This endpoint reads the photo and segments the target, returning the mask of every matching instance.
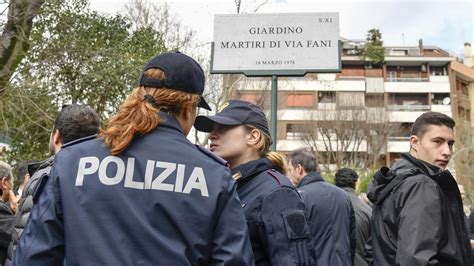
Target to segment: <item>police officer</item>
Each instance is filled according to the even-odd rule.
[[[231,100],[228,106],[214,116],[198,116],[195,123],[195,128],[201,131],[209,132],[210,146],[211,150],[229,162],[233,176],[239,186],[237,190],[245,212],[255,259],[256,265],[272,265],[276,266],[301,265],[316,265],[309,228],[304,212],[304,203],[288,178],[281,173],[286,173],[285,160],[280,154],[268,151],[272,142],[269,131],[267,119],[259,107],[249,102],[237,100]]]
[[[101,131],[98,138],[92,138],[64,146],[56,156],[51,175],[38,189],[39,196],[15,255],[14,265],[59,265],[64,262],[71,265],[253,265],[253,257],[243,211],[236,192],[236,186],[224,161],[193,145],[186,138],[195,120],[197,107],[211,109],[201,96],[204,89],[204,73],[198,63],[184,54],[174,52],[157,55],[145,66],[139,84],[122,104],[117,114],[109,120],[105,129]]]

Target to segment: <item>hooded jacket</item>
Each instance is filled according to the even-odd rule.
[[[378,171],[368,189],[368,197],[374,204],[372,219],[372,231],[373,261],[374,265],[423,265],[470,266],[470,248],[466,228],[464,223],[461,197],[456,183],[450,172],[428,164],[413,157],[409,154],[403,154],[400,160],[395,163],[391,169],[385,167]]]

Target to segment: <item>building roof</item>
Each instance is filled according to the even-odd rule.
[[[451,68],[455,73],[456,71],[457,76],[461,77],[464,80],[468,82],[474,82],[474,69],[472,68],[470,68],[463,64],[457,61],[453,61],[452,63],[451,61]]]

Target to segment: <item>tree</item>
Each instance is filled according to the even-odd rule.
[[[4,92],[9,81],[16,68],[24,57],[29,47],[29,36],[33,25],[33,21],[40,11],[41,8],[45,1],[43,0],[11,0],[8,4],[8,12],[6,24],[2,25],[3,29],[0,39],[0,95]]]
[[[455,143],[454,152],[452,157],[450,161],[450,165],[448,166],[451,170],[455,170],[455,176],[458,183],[463,185],[466,189],[468,198],[474,203],[472,196],[474,189],[474,128],[470,121],[466,121],[464,117],[459,116],[455,119],[456,125],[454,129],[455,133]]]
[[[389,114],[384,108],[370,107],[365,106],[383,106],[383,102],[379,103],[366,103],[365,99],[351,95],[343,95],[334,93],[331,99],[327,99],[331,104],[320,104],[318,109],[313,112],[308,112],[308,116],[307,120],[316,122],[304,124],[300,130],[304,133],[302,139],[304,144],[309,147],[317,153],[321,163],[322,170],[328,172],[331,170],[329,166],[334,164],[337,168],[346,167],[351,167],[357,169],[373,169],[380,166],[380,160],[386,148],[387,142],[393,131],[395,124],[390,123]],[[377,98],[373,101],[383,101],[383,98]]]
[[[252,13],[256,13],[260,8],[268,3],[268,0],[261,1],[257,0],[251,0],[247,1],[243,0],[234,0],[235,4],[236,12],[237,14],[242,13],[248,13],[248,12]]]
[[[58,104],[71,103],[83,103],[88,104],[100,114],[102,119],[106,118],[118,108],[117,103],[124,99],[132,87],[136,85],[143,66],[152,56],[166,50],[160,34],[150,28],[142,27],[131,32],[131,25],[124,16],[108,16],[100,14],[87,8],[87,1],[69,1],[59,6],[52,4],[45,7],[51,10],[42,18],[32,35],[33,46],[25,62],[22,77],[39,80],[39,86],[49,89],[55,100]]]
[[[194,42],[195,36],[195,31],[183,25],[178,16],[172,12],[169,4],[164,1],[159,4],[157,4],[148,0],[130,0],[125,6],[126,14],[132,24],[132,28],[136,30],[142,28],[152,28],[162,35],[165,46],[170,50],[178,50],[186,53],[187,51]]]
[[[363,49],[362,53],[363,59],[371,61],[375,64],[381,64],[384,62],[385,56],[385,51],[383,46],[382,35],[378,29],[372,29],[368,31],[366,38],[367,42]]]
[[[25,59],[19,67],[11,83],[12,91],[9,95],[11,102],[3,102],[2,107],[4,119],[1,128],[12,140],[12,149],[9,154],[10,160],[39,159],[46,155],[49,132],[58,111],[63,104],[77,103],[88,104],[98,112],[103,122],[118,109],[119,104],[138,83],[139,77],[145,63],[152,57],[166,50],[161,34],[149,27],[142,27],[132,30],[132,25],[127,18],[119,15],[109,16],[89,10],[87,0],[68,0],[63,3],[56,1],[47,2],[44,6],[45,11],[40,16],[31,33],[31,47]]]

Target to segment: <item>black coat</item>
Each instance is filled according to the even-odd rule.
[[[372,212],[372,208],[367,204],[359,198],[357,196],[354,189],[349,187],[344,187],[343,190],[348,194],[352,204],[354,210],[356,225],[356,249],[354,261],[354,266],[365,266],[369,264],[365,257],[364,252],[365,247],[368,240],[370,236],[370,231]]]
[[[355,220],[353,208],[349,198],[343,190],[333,185],[328,183],[316,172],[311,172],[302,179],[298,189],[302,196],[307,209],[308,215],[311,222],[311,230],[313,237],[315,249],[318,265],[331,266],[343,266],[352,265],[355,251]]]
[[[391,169],[383,168],[377,173],[368,190],[368,197],[374,204],[372,220],[372,240],[374,265],[429,265],[464,266],[471,265],[469,240],[464,221],[461,197],[456,183],[449,171],[427,164],[407,154],[403,154],[401,159],[395,163]]]
[[[14,214],[11,208],[9,202],[4,202],[0,200],[0,264],[3,264],[7,256],[7,249],[12,237],[13,231],[13,226]]]
[[[26,184],[21,197],[18,202],[18,209],[15,214],[14,223],[14,229],[11,241],[8,247],[7,259],[4,265],[11,265],[18,242],[30,216],[31,210],[33,207],[33,201],[34,193],[37,187],[37,184],[39,184],[44,176],[49,175],[54,158],[53,156],[41,162],[29,165],[28,170],[34,171],[29,173],[31,177],[27,184]]]

